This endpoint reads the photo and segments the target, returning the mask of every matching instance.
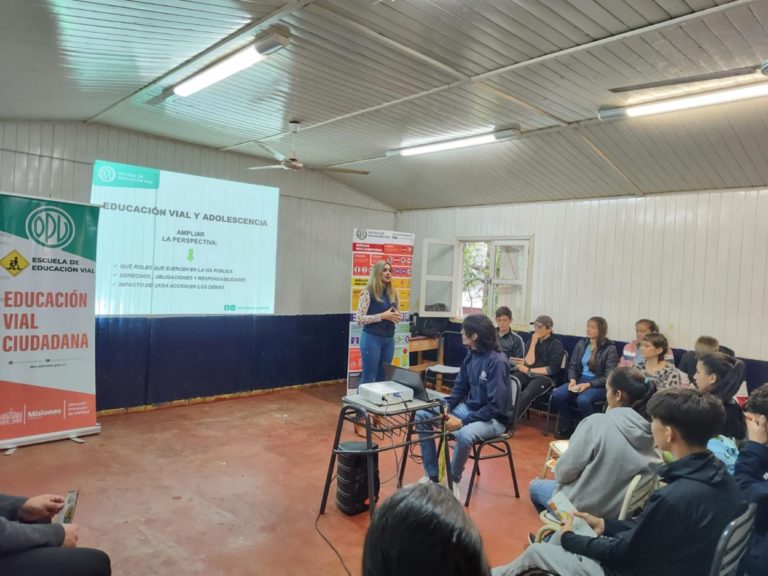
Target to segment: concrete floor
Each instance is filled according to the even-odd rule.
[[[75,522],[80,526],[80,545],[102,548],[111,555],[115,575],[136,576],[180,574],[191,575],[344,575],[340,562],[314,529],[343,387],[335,386],[298,391],[293,390],[249,398],[102,418],[103,432],[81,445],[66,441],[22,448],[10,456],[0,456],[0,492],[25,495],[81,489]],[[527,494],[528,482],[541,471],[549,439],[541,435],[542,419],[535,417],[520,424],[512,443],[522,498],[516,501],[505,460],[485,462],[468,512],[479,527],[492,565],[509,562],[523,550],[525,535],[540,525]],[[320,519],[319,526],[344,557],[353,574],[359,574],[363,541],[369,515],[345,516],[336,508],[331,496],[326,514]],[[381,481],[392,477],[395,462],[391,452],[380,457]],[[409,461],[404,482],[413,482],[422,476],[421,467]],[[382,485],[383,498],[395,490],[394,480]],[[355,438],[350,429],[344,438]],[[468,473],[461,485],[466,489]]]

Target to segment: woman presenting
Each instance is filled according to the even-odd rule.
[[[360,345],[362,364],[361,384],[386,380],[382,363],[391,363],[394,353],[394,334],[396,325],[403,318],[399,311],[399,295],[392,285],[392,267],[388,261],[379,261],[372,267],[367,286],[361,293],[355,322],[363,327]]]

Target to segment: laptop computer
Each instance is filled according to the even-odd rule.
[[[397,383],[412,389],[415,400],[416,399],[428,402],[443,396],[442,394],[432,391],[428,391],[425,387],[420,374],[403,367],[395,366],[388,363],[384,363],[385,378],[390,381]],[[429,393],[434,392],[434,394]]]

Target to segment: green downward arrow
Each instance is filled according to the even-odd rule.
[[[188,251],[187,260],[191,262],[192,261],[194,260],[193,249],[189,249]]]

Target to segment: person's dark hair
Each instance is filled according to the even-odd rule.
[[[768,384],[763,384],[752,392],[749,396],[744,406],[744,411],[749,413],[763,415],[768,417]]]
[[[731,356],[718,352],[702,354],[698,359],[707,375],[716,375],[716,380],[714,385],[708,392],[718,397],[721,401],[726,402],[732,400],[741,384],[736,368],[739,361]]]
[[[422,576],[428,574],[438,574],[442,576],[490,576],[490,570],[478,530],[454,496],[441,485],[432,483],[411,485],[398,491],[384,502],[377,510],[366,535],[363,552],[362,576]]]
[[[725,413],[722,402],[716,397],[708,393],[695,389],[672,387],[657,392],[648,402],[647,411],[650,417],[659,421],[664,425],[674,428],[685,442],[691,446],[700,447],[706,446],[709,440],[721,432],[725,422]]]
[[[645,324],[649,328],[649,332],[656,333],[660,332],[658,324],[654,321],[649,319],[639,319],[635,324],[636,327],[641,324]]]
[[[620,367],[613,370],[608,377],[607,384],[615,392],[622,391],[622,405],[633,409],[647,419],[646,406],[648,401],[657,392],[657,386],[653,379],[647,378],[637,369],[632,367]]]
[[[734,399],[744,379],[745,367],[742,361],[720,352],[702,354],[698,359],[707,374],[716,376],[716,381],[708,392],[720,399],[724,406],[725,412],[725,422],[722,433],[739,441],[746,437],[746,422],[743,412]]]
[[[495,314],[495,318],[497,318],[497,319],[501,316],[507,316],[511,321],[512,317],[512,312],[510,308],[506,306],[501,306],[496,310]]]
[[[649,342],[654,348],[658,349],[662,349],[662,352],[657,355],[659,361],[663,361],[669,349],[668,341],[664,335],[657,332],[650,332],[642,337],[641,341]]]
[[[467,316],[462,323],[462,329],[467,336],[471,336],[476,333],[478,337],[475,344],[478,351],[483,352],[496,351],[500,351],[497,332],[490,319],[481,314],[476,314]]]
[[[590,370],[594,373],[597,369],[597,353],[598,349],[603,347],[607,340],[608,325],[606,320],[602,317],[594,316],[589,318],[587,322],[594,322],[598,329],[597,346],[594,347],[591,352],[591,356],[588,365]]]

